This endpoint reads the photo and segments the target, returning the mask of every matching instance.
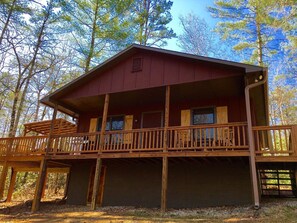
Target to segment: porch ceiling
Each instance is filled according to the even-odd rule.
[[[204,100],[216,98],[224,98],[244,95],[244,77],[242,76],[228,78],[211,80],[175,85],[171,86],[171,103],[185,102],[188,100]],[[165,102],[165,86],[162,87],[146,89],[110,94],[110,100],[109,109],[120,109],[125,107],[130,108],[141,106],[141,107],[164,104]],[[64,99],[62,103],[82,113],[89,113],[103,111],[104,95],[96,96],[84,98],[70,99]]]
[[[216,80],[198,82],[179,85],[172,86],[171,91],[171,102],[177,102],[175,103],[184,102],[187,100],[204,100],[218,98],[224,98],[244,95],[244,77],[240,76],[228,78],[220,79],[214,79]]]

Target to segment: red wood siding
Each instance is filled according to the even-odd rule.
[[[118,63],[117,65],[102,73],[94,73],[94,78],[74,90],[63,97],[68,99],[85,97],[98,95],[102,95],[106,93],[111,93],[127,91],[169,85],[215,79],[241,75],[245,74],[243,69],[236,69],[225,66],[188,59],[170,55],[165,55],[154,52],[144,52],[142,53],[138,53],[133,56]],[[143,66],[142,71],[136,72],[132,72],[132,62],[134,57],[139,57],[143,59]]]
[[[229,122],[242,122],[246,121],[245,100],[243,96],[239,97],[225,98],[212,99],[195,101],[187,101],[183,103],[175,104],[170,104],[170,108],[169,123],[170,126],[179,126],[180,124],[181,110],[186,109],[197,108],[201,107],[222,106],[228,106],[228,118]],[[131,107],[124,107],[120,109],[112,110],[112,109],[108,111],[108,115],[133,115],[133,129],[141,128],[141,118],[143,112],[156,111],[164,111],[164,104],[150,104],[152,105],[147,105]],[[86,113],[80,115],[78,127],[78,132],[89,132],[89,123],[91,118],[102,116],[102,114],[98,113]]]

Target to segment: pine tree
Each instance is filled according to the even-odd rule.
[[[166,45],[166,40],[176,37],[176,35],[172,29],[167,26],[171,21],[172,17],[170,12],[173,2],[169,0],[135,0],[133,8],[131,12],[134,18],[133,20],[135,37],[135,42],[142,45],[155,46],[162,46]]]
[[[273,12],[276,7],[277,1],[273,0],[217,0],[214,7],[209,7],[212,16],[221,20],[217,25],[217,30],[221,35],[224,40],[228,39],[234,42],[234,49],[238,51],[242,51],[246,53],[248,62],[262,66],[278,51],[280,50],[280,44],[282,36],[281,29],[276,27],[275,24],[278,24],[280,20]]]
[[[63,3],[64,18],[68,27],[69,27],[67,31],[72,35],[73,46],[76,51],[78,56],[77,63],[86,73],[88,71],[93,67],[101,62],[108,56],[111,56],[107,49],[113,49],[114,45],[115,45],[128,37],[128,32],[125,28],[129,24],[121,19],[128,9],[131,4],[131,0],[115,1],[117,0],[64,0]]]

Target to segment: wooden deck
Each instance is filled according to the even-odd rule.
[[[297,162],[297,125],[287,125],[283,126],[261,126],[253,127],[255,145],[256,161],[259,162]]]
[[[50,159],[84,159],[101,157],[102,158],[145,157],[162,157],[166,156],[171,157],[202,156],[249,156],[249,149],[246,123],[230,123],[228,124],[218,124],[199,126],[174,127],[147,129],[137,129],[126,131],[107,131],[102,134],[101,132],[54,135],[49,139],[48,136],[33,136],[9,138],[0,138],[0,160],[37,160],[44,156]],[[282,161],[297,162],[297,136],[297,126],[259,126],[253,128],[254,135],[256,159],[258,162],[273,161]],[[46,149],[47,144],[50,139],[50,147]]]

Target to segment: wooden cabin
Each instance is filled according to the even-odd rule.
[[[43,187],[49,167],[66,168],[70,169],[66,195],[68,204],[90,204],[92,209],[98,206],[126,206],[159,207],[163,212],[168,208],[186,208],[225,205],[252,204],[259,208],[261,196],[271,195],[278,196],[296,196],[297,125],[279,126],[269,126],[268,116],[267,79],[267,69],[261,67],[138,45],[133,45],[43,99],[42,103],[54,109],[51,127],[46,135],[9,138],[0,138],[0,161],[3,166],[0,188],[0,195],[2,196],[7,170],[22,165],[34,166],[39,173],[32,210],[38,209]],[[77,131],[73,133],[56,133],[54,124],[57,112],[61,112],[73,117],[77,122]]]

